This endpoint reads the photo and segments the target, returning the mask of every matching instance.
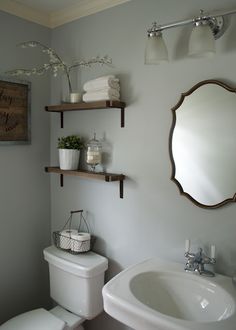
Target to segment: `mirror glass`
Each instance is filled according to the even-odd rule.
[[[173,120],[170,136],[169,147],[172,166],[172,175],[171,179],[176,183],[179,188],[180,192],[190,199],[197,205],[203,207],[215,208],[236,200],[236,132],[236,90],[222,82],[214,80],[205,80],[192,87],[188,92],[182,94],[178,103],[172,108]]]

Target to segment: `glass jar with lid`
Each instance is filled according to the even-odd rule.
[[[94,138],[88,141],[87,146],[86,159],[86,163],[90,166],[93,171],[95,171],[95,167],[100,164],[101,164],[102,156],[102,145],[99,140],[96,139],[96,133],[94,133]]]

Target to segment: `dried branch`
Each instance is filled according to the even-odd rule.
[[[28,41],[19,44],[18,46],[22,48],[34,48],[38,47],[41,51],[49,56],[49,62],[44,64],[42,67],[29,69],[20,69],[10,70],[5,73],[12,76],[17,76],[24,75],[28,76],[33,75],[42,75],[49,71],[51,71],[56,78],[59,71],[65,72],[67,78],[69,90],[71,94],[72,88],[70,77],[70,73],[72,69],[80,67],[90,67],[95,64],[106,65],[112,65],[112,59],[106,55],[107,56],[101,57],[97,56],[89,60],[85,60],[75,61],[72,65],[67,65],[56,52],[52,48],[48,47],[37,41]]]

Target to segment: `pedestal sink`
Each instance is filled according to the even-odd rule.
[[[103,290],[104,308],[106,312],[116,319],[130,327],[137,330],[236,330],[236,289],[233,284],[231,278],[218,274],[213,278],[208,278],[198,275],[184,272],[184,264],[174,263],[156,259],[150,259],[124,270],[120,273],[104,286]]]

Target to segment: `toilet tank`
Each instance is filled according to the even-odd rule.
[[[86,319],[92,319],[103,311],[102,289],[104,282],[104,276],[105,272],[108,267],[108,260],[102,256],[90,251],[90,252],[73,255],[67,252],[58,249],[54,246],[51,246],[43,250],[45,260],[49,263],[50,291],[51,296],[55,302],[69,311]]]

